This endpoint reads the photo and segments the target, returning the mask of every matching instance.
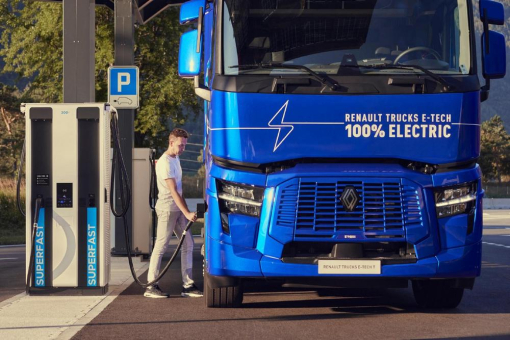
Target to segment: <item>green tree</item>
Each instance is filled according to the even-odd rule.
[[[481,153],[479,163],[482,169],[484,180],[493,180],[495,179],[501,182],[501,176],[510,174],[510,136],[505,130],[503,121],[499,115],[495,115],[490,119],[482,123],[481,132]]]
[[[19,158],[22,146],[24,135],[24,119],[18,108],[20,103],[19,97],[16,88],[7,86],[0,84],[0,160],[0,173],[10,177],[14,177],[18,170],[19,166]]]
[[[2,32],[0,43],[3,47],[0,51],[0,55],[6,63],[3,72],[16,72],[20,78],[28,78],[32,80],[22,95],[27,101],[58,102],[62,100],[62,72],[63,68],[62,57],[62,6],[56,3],[45,3],[15,0],[0,0],[0,28]]]

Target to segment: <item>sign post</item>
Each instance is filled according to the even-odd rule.
[[[139,74],[138,67],[134,66],[115,66],[108,69],[108,102],[114,107],[118,109],[137,109],[139,106]]]

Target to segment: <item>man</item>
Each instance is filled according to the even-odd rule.
[[[153,281],[158,276],[162,258],[168,246],[174,232],[180,239],[188,221],[196,221],[196,213],[190,212],[182,195],[182,170],[180,164],[179,157],[183,152],[187,142],[188,134],[185,130],[176,128],[169,135],[169,147],[157,162],[156,167],[157,184],[159,193],[157,203],[155,207],[158,218],[157,231],[157,237],[150,261],[148,276],[148,282]],[[181,268],[183,284],[181,296],[186,297],[202,297],[202,292],[195,286],[192,276],[193,248],[194,242],[190,232],[185,238],[181,251]],[[144,296],[152,298],[168,298],[169,294],[162,292],[157,283],[146,289]]]

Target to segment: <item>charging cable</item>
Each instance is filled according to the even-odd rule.
[[[152,245],[151,254],[154,248],[156,239],[156,215],[155,208],[157,192],[157,182],[155,168],[155,150],[152,149],[149,156],[150,170],[151,175],[150,176],[149,200],[149,205],[152,211]]]
[[[110,187],[110,205],[113,215],[117,217],[122,217],[125,234],[127,252],[129,264],[132,276],[137,284],[145,288],[151,286],[163,277],[175,259],[190,228],[193,222],[189,221],[184,230],[174,253],[164,268],[154,280],[150,282],[144,283],[140,281],[135,272],[132,261],[131,246],[127,223],[126,214],[129,209],[131,201],[131,191],[129,183],[129,179],[121,151],[118,124],[118,118],[116,112],[112,110],[112,115],[110,123],[111,133],[113,144],[112,171]],[[113,190],[115,182],[115,176],[116,172],[118,173],[120,200],[121,204],[121,208],[120,212],[115,209],[113,205]]]

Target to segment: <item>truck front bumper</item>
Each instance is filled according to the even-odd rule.
[[[382,265],[380,275],[330,275],[318,274],[318,265],[306,264],[284,263],[279,259],[266,256],[254,249],[246,249],[223,243],[209,237],[207,241],[209,259],[207,267],[208,274],[216,276],[249,277],[265,277],[269,278],[286,277],[359,277],[412,278],[472,278],[480,275],[481,251],[481,242],[466,246],[443,250],[436,256],[417,260],[415,263]]]

